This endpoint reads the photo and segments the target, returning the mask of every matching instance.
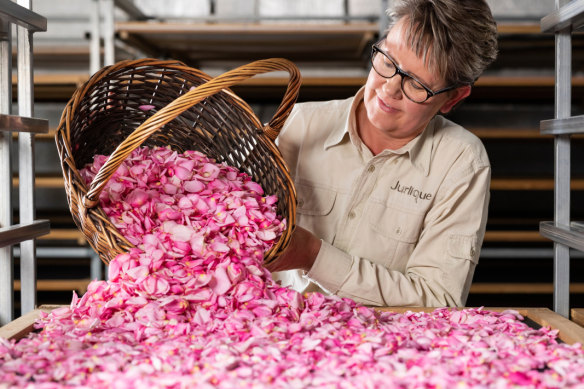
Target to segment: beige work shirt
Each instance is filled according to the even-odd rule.
[[[484,236],[489,198],[490,164],[484,147],[478,138],[460,126],[440,116],[436,116],[419,136],[398,150],[386,150],[375,156],[361,141],[356,130],[356,108],[363,95],[362,89],[350,99],[321,102],[299,103],[294,108],[278,138],[278,146],[289,166],[298,194],[297,224],[309,230],[322,240],[321,249],[311,270],[306,273],[297,270],[273,273],[276,280],[301,292],[317,291],[347,297],[366,305],[383,306],[464,306]]]

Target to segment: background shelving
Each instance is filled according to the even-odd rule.
[[[80,233],[76,231],[68,212],[53,134],[64,105],[76,88],[89,78],[91,25],[89,13],[95,2],[114,2],[113,15],[104,15],[102,27],[113,26],[113,31],[102,31],[114,37],[115,60],[145,56],[179,59],[212,75],[217,75],[240,64],[261,58],[281,56],[293,59],[304,74],[299,101],[349,97],[364,83],[368,70],[369,45],[377,40],[383,28],[382,8],[387,2],[377,0],[349,1],[340,0],[283,2],[278,0],[248,1],[223,0],[190,2],[174,0],[163,7],[161,2],[141,0],[130,1],[96,0],[56,0],[37,4],[50,21],[46,39],[35,45],[35,94],[39,116],[49,118],[51,131],[48,136],[37,136],[37,193],[39,213],[51,220],[53,231],[37,243],[42,248],[67,251],[67,256],[57,259],[48,255],[39,258],[39,277],[52,283],[39,283],[39,302],[69,302],[72,284],[79,289],[92,278],[103,274],[103,267],[97,265]],[[493,306],[512,305],[553,307],[553,243],[539,234],[539,221],[553,219],[554,185],[554,136],[540,134],[540,121],[554,117],[554,33],[541,33],[540,19],[554,10],[550,0],[490,0],[499,25],[500,56],[498,60],[477,82],[469,99],[449,116],[479,136],[487,147],[493,169],[491,206],[484,246],[468,304]],[[272,74],[252,79],[232,89],[253,106],[260,119],[266,120],[273,115],[286,83],[285,75]],[[584,218],[584,155],[575,152],[572,156],[572,211],[575,218]],[[572,296],[573,303],[584,307],[584,266],[573,253]],[[577,71],[572,76],[571,108],[574,114],[584,114],[584,73]],[[584,36],[577,33],[572,36],[574,69],[584,69]],[[571,147],[582,148],[584,136],[574,136]],[[106,48],[100,47],[98,57],[106,57]],[[126,12],[130,4],[135,12]],[[106,24],[106,16],[115,23]]]
[[[582,28],[584,24],[584,0],[560,0],[555,2],[556,6],[554,11],[541,20],[542,31],[555,33],[555,100],[554,119],[541,121],[541,130],[543,134],[554,134],[554,176],[555,180],[554,195],[553,222],[546,221],[540,223],[540,231],[542,235],[554,241],[554,311],[566,317],[570,316],[571,260],[570,249],[584,250],[584,224],[580,222],[574,222],[574,210],[570,201],[573,191],[571,183],[573,174],[571,153],[572,145],[571,134],[584,134],[584,116],[578,114],[574,115],[572,108],[572,92],[573,88],[572,73],[572,59],[574,51],[573,36],[573,31]]]
[[[37,302],[36,283],[36,238],[48,233],[50,229],[49,221],[36,219],[35,188],[35,149],[34,134],[39,133],[46,133],[48,129],[48,121],[33,116],[33,91],[34,87],[32,59],[33,53],[33,33],[46,30],[47,19],[32,11],[30,1],[22,0],[17,3],[5,0],[0,0],[0,7],[0,325],[6,324],[15,318],[14,273],[13,247],[18,244],[21,252],[18,277],[21,291],[19,314],[34,311]],[[15,220],[13,213],[16,196],[12,196],[13,182],[13,167],[18,176],[18,209]],[[12,81],[13,67],[20,81],[16,94],[12,93]],[[16,56],[12,50],[12,29],[16,30]],[[12,105],[13,95],[16,99],[18,115],[13,114]],[[12,66],[13,55],[18,59],[17,66]],[[14,150],[18,150],[18,158],[13,162]],[[13,132],[17,138],[13,143]]]

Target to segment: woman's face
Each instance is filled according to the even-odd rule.
[[[432,97],[423,103],[415,103],[408,99],[401,90],[401,75],[397,74],[389,79],[381,77],[375,70],[371,68],[366,85],[364,95],[364,108],[359,111],[359,132],[365,143],[372,150],[379,149],[380,143],[384,143],[383,148],[395,149],[404,145],[421,133],[429,122],[439,111],[446,113],[458,102],[470,94],[470,87],[461,87]],[[388,54],[402,70],[412,75],[431,90],[436,91],[448,86],[440,76],[427,68],[423,60],[417,57],[415,52],[411,50],[403,34],[404,24],[401,20],[390,31],[386,39],[379,44],[380,48]],[[378,145],[367,144],[373,142]]]

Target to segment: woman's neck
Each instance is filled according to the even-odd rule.
[[[357,132],[364,145],[376,156],[386,149],[391,150],[396,150],[404,146],[414,138],[406,139],[395,138],[388,134],[374,127],[369,120],[364,103],[361,101],[357,108]]]

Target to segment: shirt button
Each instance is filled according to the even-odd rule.
[[[398,235],[400,235],[402,231],[400,227],[398,227],[395,229],[395,233]]]
[[[476,253],[474,248],[471,248],[470,251],[470,256],[473,257],[474,257]]]
[[[355,218],[356,215],[354,211],[350,211],[348,215],[349,219],[351,219]]]
[[[304,204],[304,200],[300,199],[299,201],[298,199],[298,207],[302,207]]]
[[[374,165],[370,165],[367,170],[368,170],[369,173],[371,173],[375,171],[375,167]]]

